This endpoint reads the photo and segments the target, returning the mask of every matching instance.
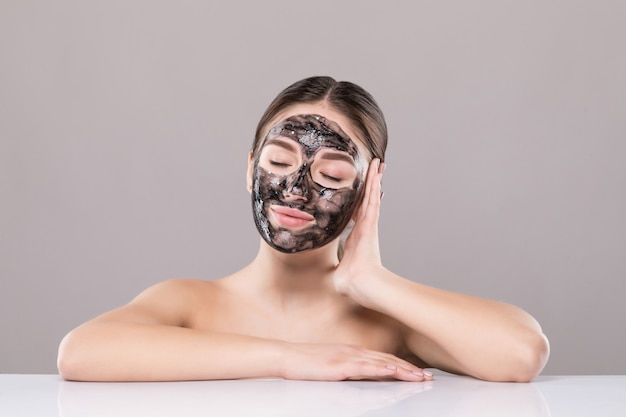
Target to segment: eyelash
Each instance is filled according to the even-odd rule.
[[[274,161],[270,161],[270,164],[277,167],[287,167],[291,165],[287,163],[278,162]]]
[[[270,160],[270,164],[273,166],[281,168],[285,168],[291,166],[291,164],[287,163],[279,162]],[[339,183],[343,180],[340,178],[334,177],[330,175],[323,173],[321,173],[322,176],[327,179],[333,182]]]
[[[328,179],[334,182],[340,182],[343,181],[339,178],[333,177],[329,175],[322,173],[323,176]]]

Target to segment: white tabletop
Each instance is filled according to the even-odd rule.
[[[58,375],[19,375],[1,374],[0,379],[0,417],[37,416],[85,417],[94,416],[253,416],[310,416],[321,417],[344,416],[508,416],[583,416],[626,417],[626,376],[540,376],[532,383],[489,383],[470,378],[447,375],[437,375],[434,381],[421,383],[361,381],[337,382],[321,382],[270,380],[211,381],[160,383],[83,383],[62,381]]]

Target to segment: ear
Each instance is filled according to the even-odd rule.
[[[253,154],[250,150],[248,157],[247,179],[246,181],[247,185],[247,189],[250,194],[252,190],[252,182],[254,166]]]

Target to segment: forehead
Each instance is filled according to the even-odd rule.
[[[305,115],[293,115],[273,126],[268,133],[266,140],[266,144],[276,138],[285,138],[290,139],[298,143],[302,148],[307,157],[311,157],[320,149],[325,148],[347,153],[356,159],[359,153],[358,147],[342,129],[338,124],[321,116],[316,114],[307,114]]]
[[[359,149],[359,153],[363,161],[369,161],[372,156],[365,143],[364,138],[361,137],[361,132],[356,128],[348,117],[342,112],[337,110],[325,101],[311,103],[295,103],[280,111],[266,126],[266,130],[263,137],[266,137],[269,130],[269,126],[273,126],[282,120],[294,115],[319,115],[324,117],[328,121],[334,122]]]

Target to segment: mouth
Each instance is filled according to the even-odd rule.
[[[272,205],[270,208],[270,213],[277,223],[284,227],[291,228],[300,228],[308,226],[315,222],[315,218],[311,215],[300,210],[288,207],[276,205]]]

